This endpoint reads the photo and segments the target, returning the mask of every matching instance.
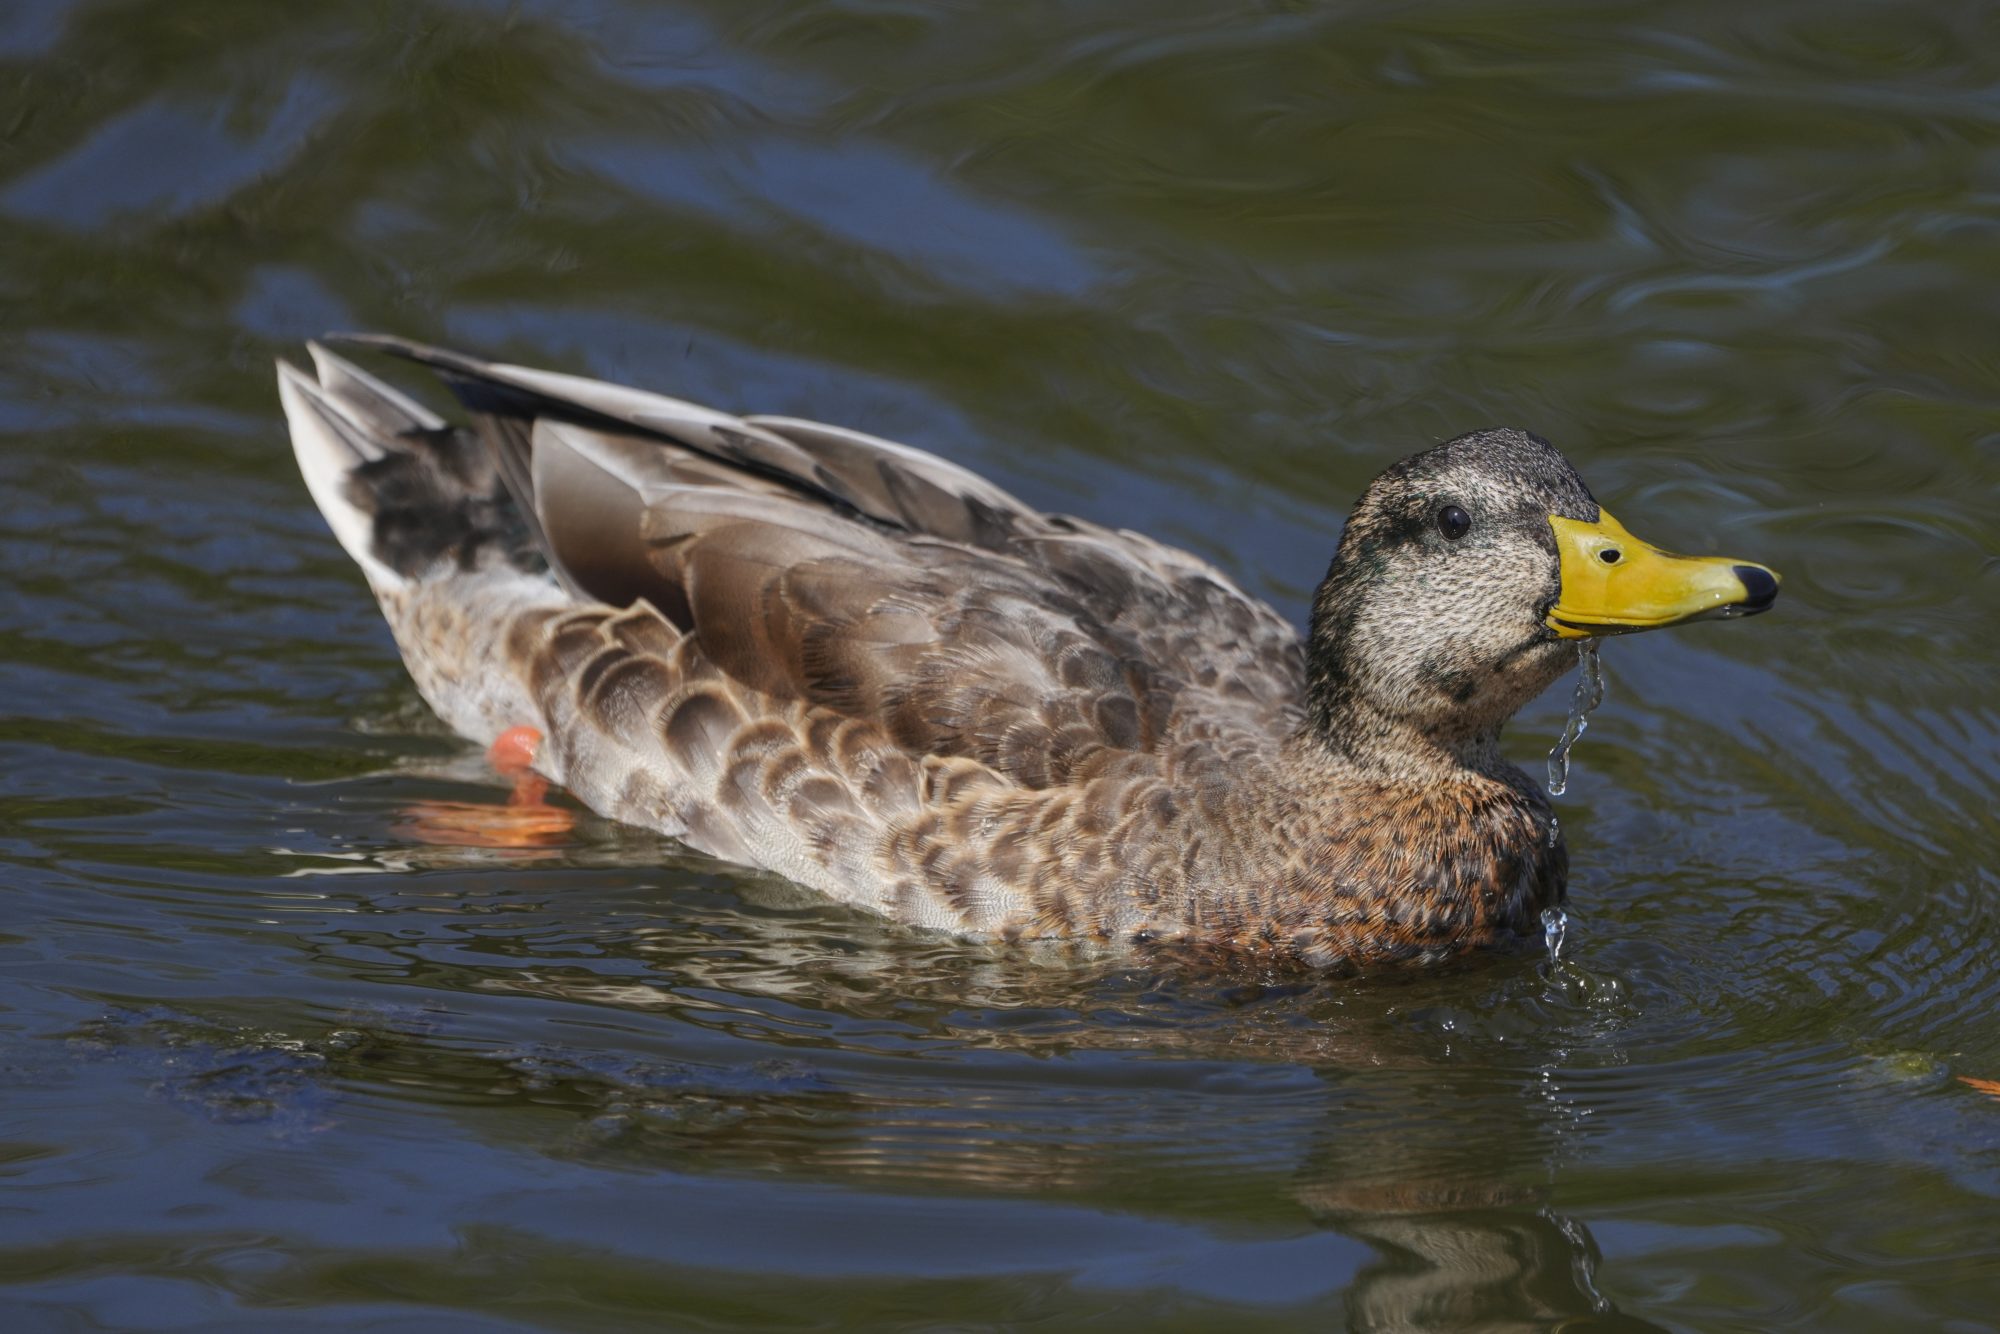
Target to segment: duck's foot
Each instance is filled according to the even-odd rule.
[[[516,777],[529,773],[544,737],[538,729],[524,725],[507,728],[489,746],[488,759],[494,768],[504,775]]]
[[[572,811],[546,803],[549,782],[530,767],[544,737],[536,728],[521,726],[507,729],[489,747],[488,760],[497,771],[512,780],[512,789],[504,804],[448,801],[418,802],[407,809],[403,832],[423,843],[442,846],[501,848],[541,848],[563,843],[572,832],[576,821]]]

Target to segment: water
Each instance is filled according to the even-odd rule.
[[[1978,5],[1396,5],[583,3],[225,4],[215,0],[29,0],[0,7],[0,904],[0,1307],[11,1330],[592,1330],[802,1327],[1984,1329],[1999,1309],[2000,1102],[1963,1080],[2000,1080],[1996,484],[2000,32]],[[1618,701],[1596,716],[1560,813],[1574,868],[1560,961],[1535,951],[1417,978],[1340,981],[1146,971],[1115,960],[1027,957],[912,937],[583,814],[525,846],[437,846],[438,827],[509,792],[417,703],[359,578],[311,508],[284,446],[269,361],[321,328],[380,327],[749,408],[817,415],[936,447],[1034,500],[1189,545],[1299,616],[1351,500],[1388,459],[1477,424],[1521,423],[1552,437],[1633,532],[1669,548],[1762,559],[1787,577],[1772,615],[1620,640]],[[1518,763],[1539,765],[1569,701],[1552,691],[1505,738]]]
[[[1551,964],[1560,962],[1568,927],[1568,914],[1560,906],[1543,909],[1540,920],[1544,929],[1546,946]]]
[[[1573,690],[1569,712],[1558,740],[1548,754],[1546,786],[1552,796],[1563,796],[1567,790],[1571,750],[1588,728],[1590,714],[1604,702],[1605,686],[1600,657],[1600,645],[1594,641],[1584,641],[1578,645],[1578,678]]]

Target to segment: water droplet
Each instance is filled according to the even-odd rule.
[[[1558,962],[1566,933],[1568,921],[1566,911],[1559,907],[1550,907],[1544,909],[1540,915],[1551,962]]]
[[[1586,640],[1578,647],[1579,677],[1573,693],[1570,711],[1561,737],[1549,754],[1547,772],[1547,788],[1551,795],[1561,796],[1566,792],[1570,752],[1575,743],[1587,729],[1589,714],[1602,704],[1604,696],[1604,683],[1599,656],[1599,645],[1594,640]]]

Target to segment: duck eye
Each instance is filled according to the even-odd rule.
[[[1467,533],[1471,525],[1471,519],[1463,509],[1455,505],[1448,505],[1437,511],[1436,522],[1440,533],[1448,540],[1456,541]]]

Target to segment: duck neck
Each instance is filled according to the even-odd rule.
[[[1397,624],[1370,617],[1349,565],[1338,558],[1316,595],[1307,643],[1306,714],[1294,742],[1307,753],[1315,751],[1354,780],[1425,785],[1476,774],[1498,778],[1506,766],[1498,751],[1499,732],[1512,707],[1482,698],[1476,688],[1484,682],[1419,636],[1406,635]]]
[[[1302,759],[1335,772],[1348,781],[1428,787],[1472,776],[1495,777],[1505,763],[1498,748],[1499,727],[1495,725],[1462,733],[1420,726],[1373,705],[1364,696],[1348,695],[1332,701],[1317,700],[1291,742],[1291,749]]]

